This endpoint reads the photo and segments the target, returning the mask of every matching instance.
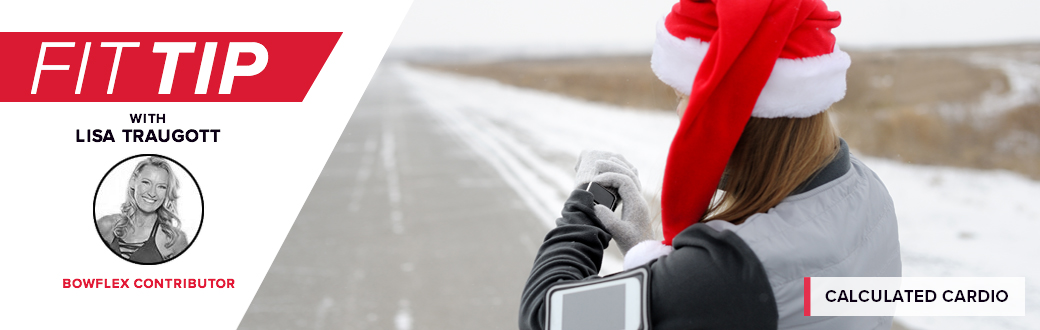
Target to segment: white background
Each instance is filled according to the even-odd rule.
[[[0,103],[0,151],[4,160],[0,164],[0,207],[5,219],[0,248],[0,329],[47,329],[120,327],[230,329],[236,327],[249,304],[411,2],[407,0],[384,1],[324,2],[187,1],[165,2],[119,1],[69,1],[65,3],[8,0],[0,5],[0,32],[105,31],[120,32],[177,31],[181,32],[292,31],[344,32],[303,103]],[[93,196],[100,177],[118,160],[139,153],[160,153],[187,165],[205,190],[206,220],[203,233],[186,254],[170,262],[152,266],[136,265],[114,257],[98,240],[93,218]],[[119,129],[128,128],[221,129],[219,143],[75,143],[75,129]],[[235,278],[236,289],[62,289],[63,278]],[[165,113],[167,124],[130,124],[128,113]]]

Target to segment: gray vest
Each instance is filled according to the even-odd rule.
[[[751,247],[764,267],[775,295],[779,316],[779,329],[890,329],[893,317],[803,317],[803,277],[901,277],[901,262],[896,218],[891,197],[880,179],[858,159],[851,158],[851,169],[836,179],[806,192],[790,196],[768,212],[754,215],[739,226],[723,221],[711,221],[706,224],[720,231],[727,230],[733,231]]]

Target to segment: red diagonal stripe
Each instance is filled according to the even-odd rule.
[[[0,32],[0,102],[302,102],[331,53],[342,33],[338,32]],[[251,75],[225,67],[228,62],[235,67],[245,67],[255,63],[257,52],[239,47],[232,51],[231,43],[254,45],[263,49],[267,60],[261,71]],[[159,44],[185,43],[194,45],[194,50],[175,52],[176,64],[166,68],[169,52],[155,49]],[[169,93],[159,93],[164,75],[168,75]],[[118,66],[116,60],[117,47],[107,43],[131,43],[135,46],[119,47]],[[219,92],[223,84],[227,84],[228,94]],[[214,46],[207,52],[207,43]],[[228,56],[238,56],[229,61]],[[197,94],[196,88],[204,91]]]

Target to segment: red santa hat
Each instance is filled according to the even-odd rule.
[[[826,4],[820,0],[680,0],[659,25],[651,62],[652,69],[663,82],[689,95],[689,102],[669,151],[665,172],[662,197],[662,216],[665,244],[670,245],[673,237],[699,220],[707,209],[731,154],[750,117],[808,117],[820,113],[845,96],[845,76],[851,58],[837,48],[831,29],[840,25],[840,13],[827,10]]]

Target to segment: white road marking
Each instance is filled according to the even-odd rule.
[[[365,192],[366,183],[372,172],[372,168],[375,162],[375,154],[378,148],[378,141],[374,138],[370,138],[366,140],[361,161],[361,166],[356,175],[350,200],[348,206],[348,210],[352,213],[360,212],[360,203]]]
[[[401,197],[399,177],[398,171],[396,166],[395,145],[394,135],[387,122],[384,122],[383,128],[381,153],[383,166],[386,172],[387,186],[387,191],[390,207],[390,218],[392,230],[395,234],[404,234],[405,228],[403,224],[403,213],[401,209]]]
[[[405,299],[399,300],[399,308],[394,318],[394,322],[396,330],[411,330],[412,328],[413,320],[411,314],[409,301]]]
[[[330,297],[325,296],[319,304],[316,310],[316,319],[314,325],[314,329],[319,330],[324,329],[325,325],[325,320],[327,316],[329,311],[334,305],[334,300]]]

